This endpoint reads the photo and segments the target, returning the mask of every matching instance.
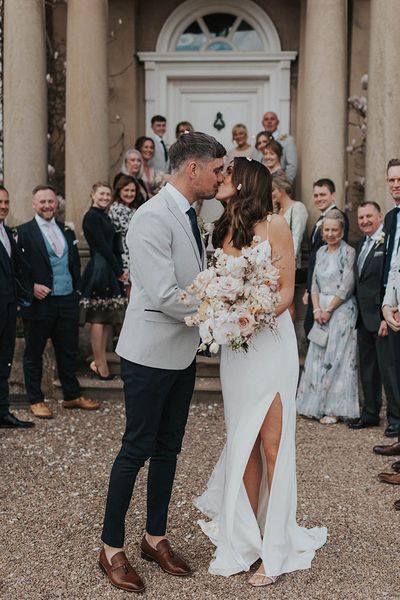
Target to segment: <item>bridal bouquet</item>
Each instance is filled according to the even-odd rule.
[[[186,317],[185,322],[189,327],[198,326],[201,339],[200,350],[208,349],[213,353],[217,353],[220,345],[228,345],[234,350],[247,351],[251,336],[267,326],[270,331],[277,333],[275,309],[280,301],[279,286],[279,271],[273,264],[273,260],[266,256],[262,245],[242,250],[241,255],[236,257],[225,254],[221,249],[216,249],[211,267],[201,272],[182,295],[181,303],[190,304],[189,294],[199,301],[198,311],[192,316]]]

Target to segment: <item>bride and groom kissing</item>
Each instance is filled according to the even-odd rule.
[[[215,198],[226,203],[226,209],[214,229],[213,245],[232,257],[241,257],[241,249],[254,247],[267,258],[277,256],[281,302],[276,309],[278,336],[265,329],[255,336],[247,353],[234,351],[226,345],[221,347],[221,374],[227,441],[204,494],[196,499],[196,506],[210,519],[199,523],[216,548],[209,572],[216,575],[229,576],[248,569],[261,558],[261,565],[248,581],[253,586],[271,585],[280,574],[310,567],[315,551],[326,542],[326,528],[305,529],[296,524],[295,397],[298,375],[297,345],[292,322],[288,311],[294,292],[294,255],[292,238],[285,219],[272,213],[271,177],[267,169],[259,162],[236,157],[223,174],[225,148],[211,136],[195,131],[180,137],[170,148],[171,177],[169,183],[134,214],[127,236],[131,265],[132,291],[116,352],[120,355],[126,407],[126,426],[121,447],[111,471],[105,514],[99,563],[113,585],[126,591],[141,592],[146,586],[124,552],[125,521],[138,471],[149,460],[147,487],[147,517],[144,535],[140,545],[141,557],[158,564],[163,571],[174,576],[190,576],[193,569],[172,548],[166,534],[168,510],[178,455],[180,451],[195,381],[195,358],[199,343],[199,329],[185,326],[185,318],[196,313],[197,305],[181,302],[182,294],[206,266],[206,253],[192,205],[195,201]],[[254,235],[261,243],[254,246]]]

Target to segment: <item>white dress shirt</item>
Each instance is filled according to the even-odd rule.
[[[49,236],[49,229],[48,231],[49,224],[53,227],[52,232],[56,235],[59,242],[63,252],[65,247],[65,240],[64,236],[56,222],[54,216],[49,222],[38,215],[34,216],[37,223],[43,236],[47,239],[51,247],[53,247],[53,243]]]
[[[394,242],[393,250],[391,258],[390,266],[389,270],[392,270],[394,267],[396,262],[396,258],[398,253],[400,240],[400,220],[399,216],[400,214],[400,210],[397,214],[397,221],[396,232]],[[395,205],[399,206],[400,208],[400,205]]]
[[[7,234],[4,227],[4,223],[0,221],[0,240],[3,245],[4,246],[9,257],[11,256],[11,245]]]

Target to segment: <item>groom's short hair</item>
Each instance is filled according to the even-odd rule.
[[[169,152],[171,171],[176,172],[189,160],[210,161],[217,158],[223,158],[226,154],[226,150],[222,144],[218,142],[215,138],[207,134],[200,132],[190,132],[180,137],[170,148]]]

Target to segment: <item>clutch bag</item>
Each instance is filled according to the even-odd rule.
[[[321,347],[326,347],[328,339],[328,332],[315,322],[307,337],[312,342],[316,344]]]

